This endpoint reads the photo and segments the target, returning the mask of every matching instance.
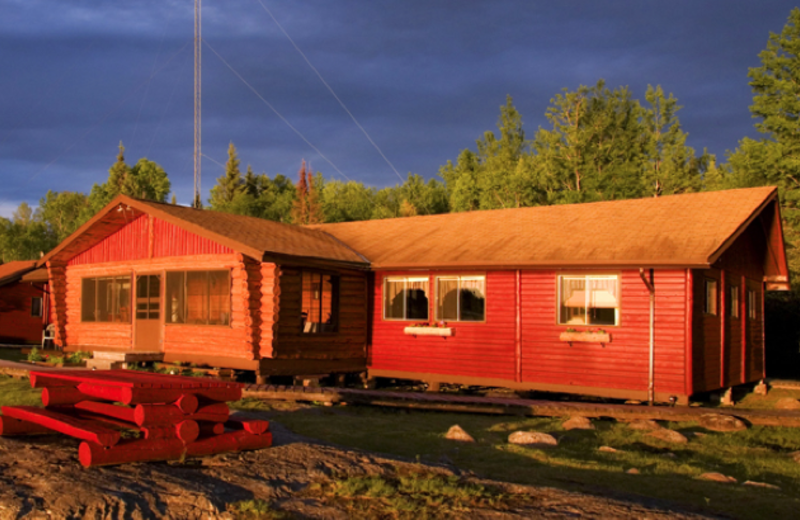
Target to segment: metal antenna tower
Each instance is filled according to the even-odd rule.
[[[194,191],[192,205],[194,207],[199,207],[201,199],[200,197],[201,187],[201,160],[202,156],[201,147],[201,53],[202,46],[201,27],[201,0],[195,0],[194,49]]]

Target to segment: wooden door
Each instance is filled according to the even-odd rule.
[[[136,282],[135,342],[134,350],[156,352],[161,351],[161,275],[152,274],[150,275],[136,275]]]

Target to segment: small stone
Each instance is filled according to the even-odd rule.
[[[778,486],[771,484],[761,482],[753,481],[748,481],[750,480],[746,481],[741,485],[750,486],[764,488],[769,489],[780,490],[782,489]]]
[[[680,444],[684,444],[688,442],[688,440],[685,436],[678,432],[663,428],[650,432],[647,436],[656,438],[663,441],[671,443]]]
[[[658,423],[652,420],[634,420],[627,424],[628,429],[637,430],[647,431],[651,431],[663,429]]]
[[[707,436],[707,434],[702,432],[692,432],[692,435],[696,437],[701,438]]]
[[[580,416],[575,416],[564,422],[561,426],[566,430],[571,430],[575,429],[584,430],[594,430],[595,428],[590,419],[586,417]]]
[[[602,446],[598,448],[598,451],[602,452],[611,453],[617,453],[622,451],[609,446]]]
[[[508,436],[508,442],[512,444],[541,447],[552,447],[557,446],[558,442],[553,436],[546,433],[536,432],[517,431]]]
[[[766,396],[768,393],[768,387],[764,380],[761,380],[754,388],[754,393],[758,395],[761,395]]]
[[[800,400],[795,399],[786,397],[788,398],[782,398],[775,402],[775,409],[786,410],[796,410],[800,409]]]
[[[736,483],[737,481],[734,477],[726,476],[717,472],[706,472],[695,478],[702,480],[705,480],[723,483]]]
[[[323,401],[323,406],[326,407],[332,407],[333,405],[333,403],[328,401],[324,402]]]
[[[701,415],[698,422],[703,428],[713,431],[722,432],[729,432],[746,430],[747,426],[744,422],[734,416],[710,413]]]
[[[637,468],[631,468],[626,471],[626,475],[627,474],[637,475],[641,473],[640,472]]]
[[[674,453],[671,452],[667,452],[662,454],[663,457],[671,459],[674,459],[678,456]]]
[[[446,439],[459,441],[464,442],[475,442],[475,439],[470,435],[462,428],[458,425],[452,425],[448,431],[445,437]]]
[[[732,393],[733,389],[729,387],[722,395],[720,398],[720,404],[724,406],[734,406],[735,404]]]
[[[789,455],[795,462],[800,463],[800,451],[796,451],[789,454]]]
[[[642,403],[641,401],[637,400],[628,400],[623,404],[630,405],[641,405]]]

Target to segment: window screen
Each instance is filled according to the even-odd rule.
[[[81,322],[130,322],[131,316],[131,276],[116,276],[114,277],[84,278],[81,283]]]
[[[307,333],[338,332],[339,315],[339,276],[310,271],[301,272],[302,290],[301,331]]]
[[[485,276],[445,276],[436,278],[437,311],[436,316],[437,320],[446,321],[485,321],[486,289]]]
[[[619,321],[619,277],[615,275],[561,275],[559,279],[559,323],[573,325],[617,325]]]
[[[167,272],[165,294],[166,298],[165,317],[167,324],[212,325],[226,326],[230,324],[230,271],[191,271]]]
[[[384,279],[384,318],[388,320],[428,320],[429,311],[429,280],[425,277],[392,277]]]

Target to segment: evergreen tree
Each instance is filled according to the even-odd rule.
[[[145,158],[141,158],[131,169],[123,185],[122,193],[133,197],[160,202],[166,202],[171,189],[171,184],[166,173],[161,166],[156,163]]]
[[[237,196],[245,190],[245,181],[243,181],[239,167],[240,162],[238,158],[236,148],[231,141],[228,151],[228,159],[226,163],[225,172],[223,176],[217,178],[217,183],[211,190],[210,204],[212,209],[217,210],[223,210],[226,206],[231,204]],[[247,171],[251,174],[250,166]]]
[[[308,206],[307,202],[308,196],[308,184],[305,159],[304,161],[303,159],[301,168],[298,173],[297,196],[293,206],[291,214],[292,220],[295,224],[307,224],[308,216]]]
[[[480,210],[480,189],[478,185],[478,178],[480,166],[477,156],[470,149],[464,149],[460,154],[455,165],[449,159],[445,166],[440,167],[439,175],[445,182],[450,210],[454,212]]]
[[[749,70],[750,85],[754,94],[753,104],[750,108],[753,117],[759,120],[755,127],[764,137],[759,140],[744,138],[737,149],[728,155],[729,163],[723,184],[727,187],[778,185],[789,263],[795,277],[800,275],[800,9],[794,8],[780,34],[770,33],[766,49],[759,54],[762,66]]]

